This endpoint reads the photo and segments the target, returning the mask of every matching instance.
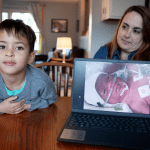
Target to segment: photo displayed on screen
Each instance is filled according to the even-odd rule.
[[[150,64],[137,64],[121,63],[91,62],[87,62],[86,66],[85,83],[84,104],[83,108],[86,109],[91,110],[110,111],[121,112],[132,113],[136,113],[149,114],[150,112],[149,108],[150,106]]]

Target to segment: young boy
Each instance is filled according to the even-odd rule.
[[[15,114],[20,113],[25,110],[32,111],[39,108],[46,108],[57,100],[57,96],[55,88],[53,83],[49,77],[45,73],[34,67],[30,65],[33,62],[35,54],[34,51],[34,45],[36,38],[34,31],[27,25],[26,25],[20,20],[16,20],[8,19],[0,23],[0,113]]]

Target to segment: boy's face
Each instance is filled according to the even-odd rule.
[[[20,37],[19,39],[16,37],[14,31],[8,35],[6,31],[4,30],[2,31],[0,31],[0,72],[4,74],[14,75],[22,73],[25,73],[27,65],[28,64],[32,63],[34,59],[34,52],[29,54],[29,44],[26,38],[25,38],[21,36]]]

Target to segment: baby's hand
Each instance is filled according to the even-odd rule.
[[[17,99],[17,96],[12,96],[14,97],[10,97],[6,99],[1,103],[0,104],[0,112],[10,114],[17,114],[25,110],[25,108],[24,110],[26,103],[25,105],[25,100],[21,100],[20,102],[16,102],[13,100]]]

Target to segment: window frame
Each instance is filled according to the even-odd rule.
[[[4,12],[8,12],[8,19],[11,19],[12,17],[12,13],[15,12],[26,13],[30,13],[30,11],[29,10],[25,10],[17,9],[18,10],[14,9],[16,10],[10,9],[2,9],[2,14]],[[35,32],[35,33],[39,33],[39,49],[37,50],[38,49],[34,49],[35,52],[38,51],[42,50],[41,49],[41,42],[40,38],[41,40],[41,35],[40,30],[39,32]]]

